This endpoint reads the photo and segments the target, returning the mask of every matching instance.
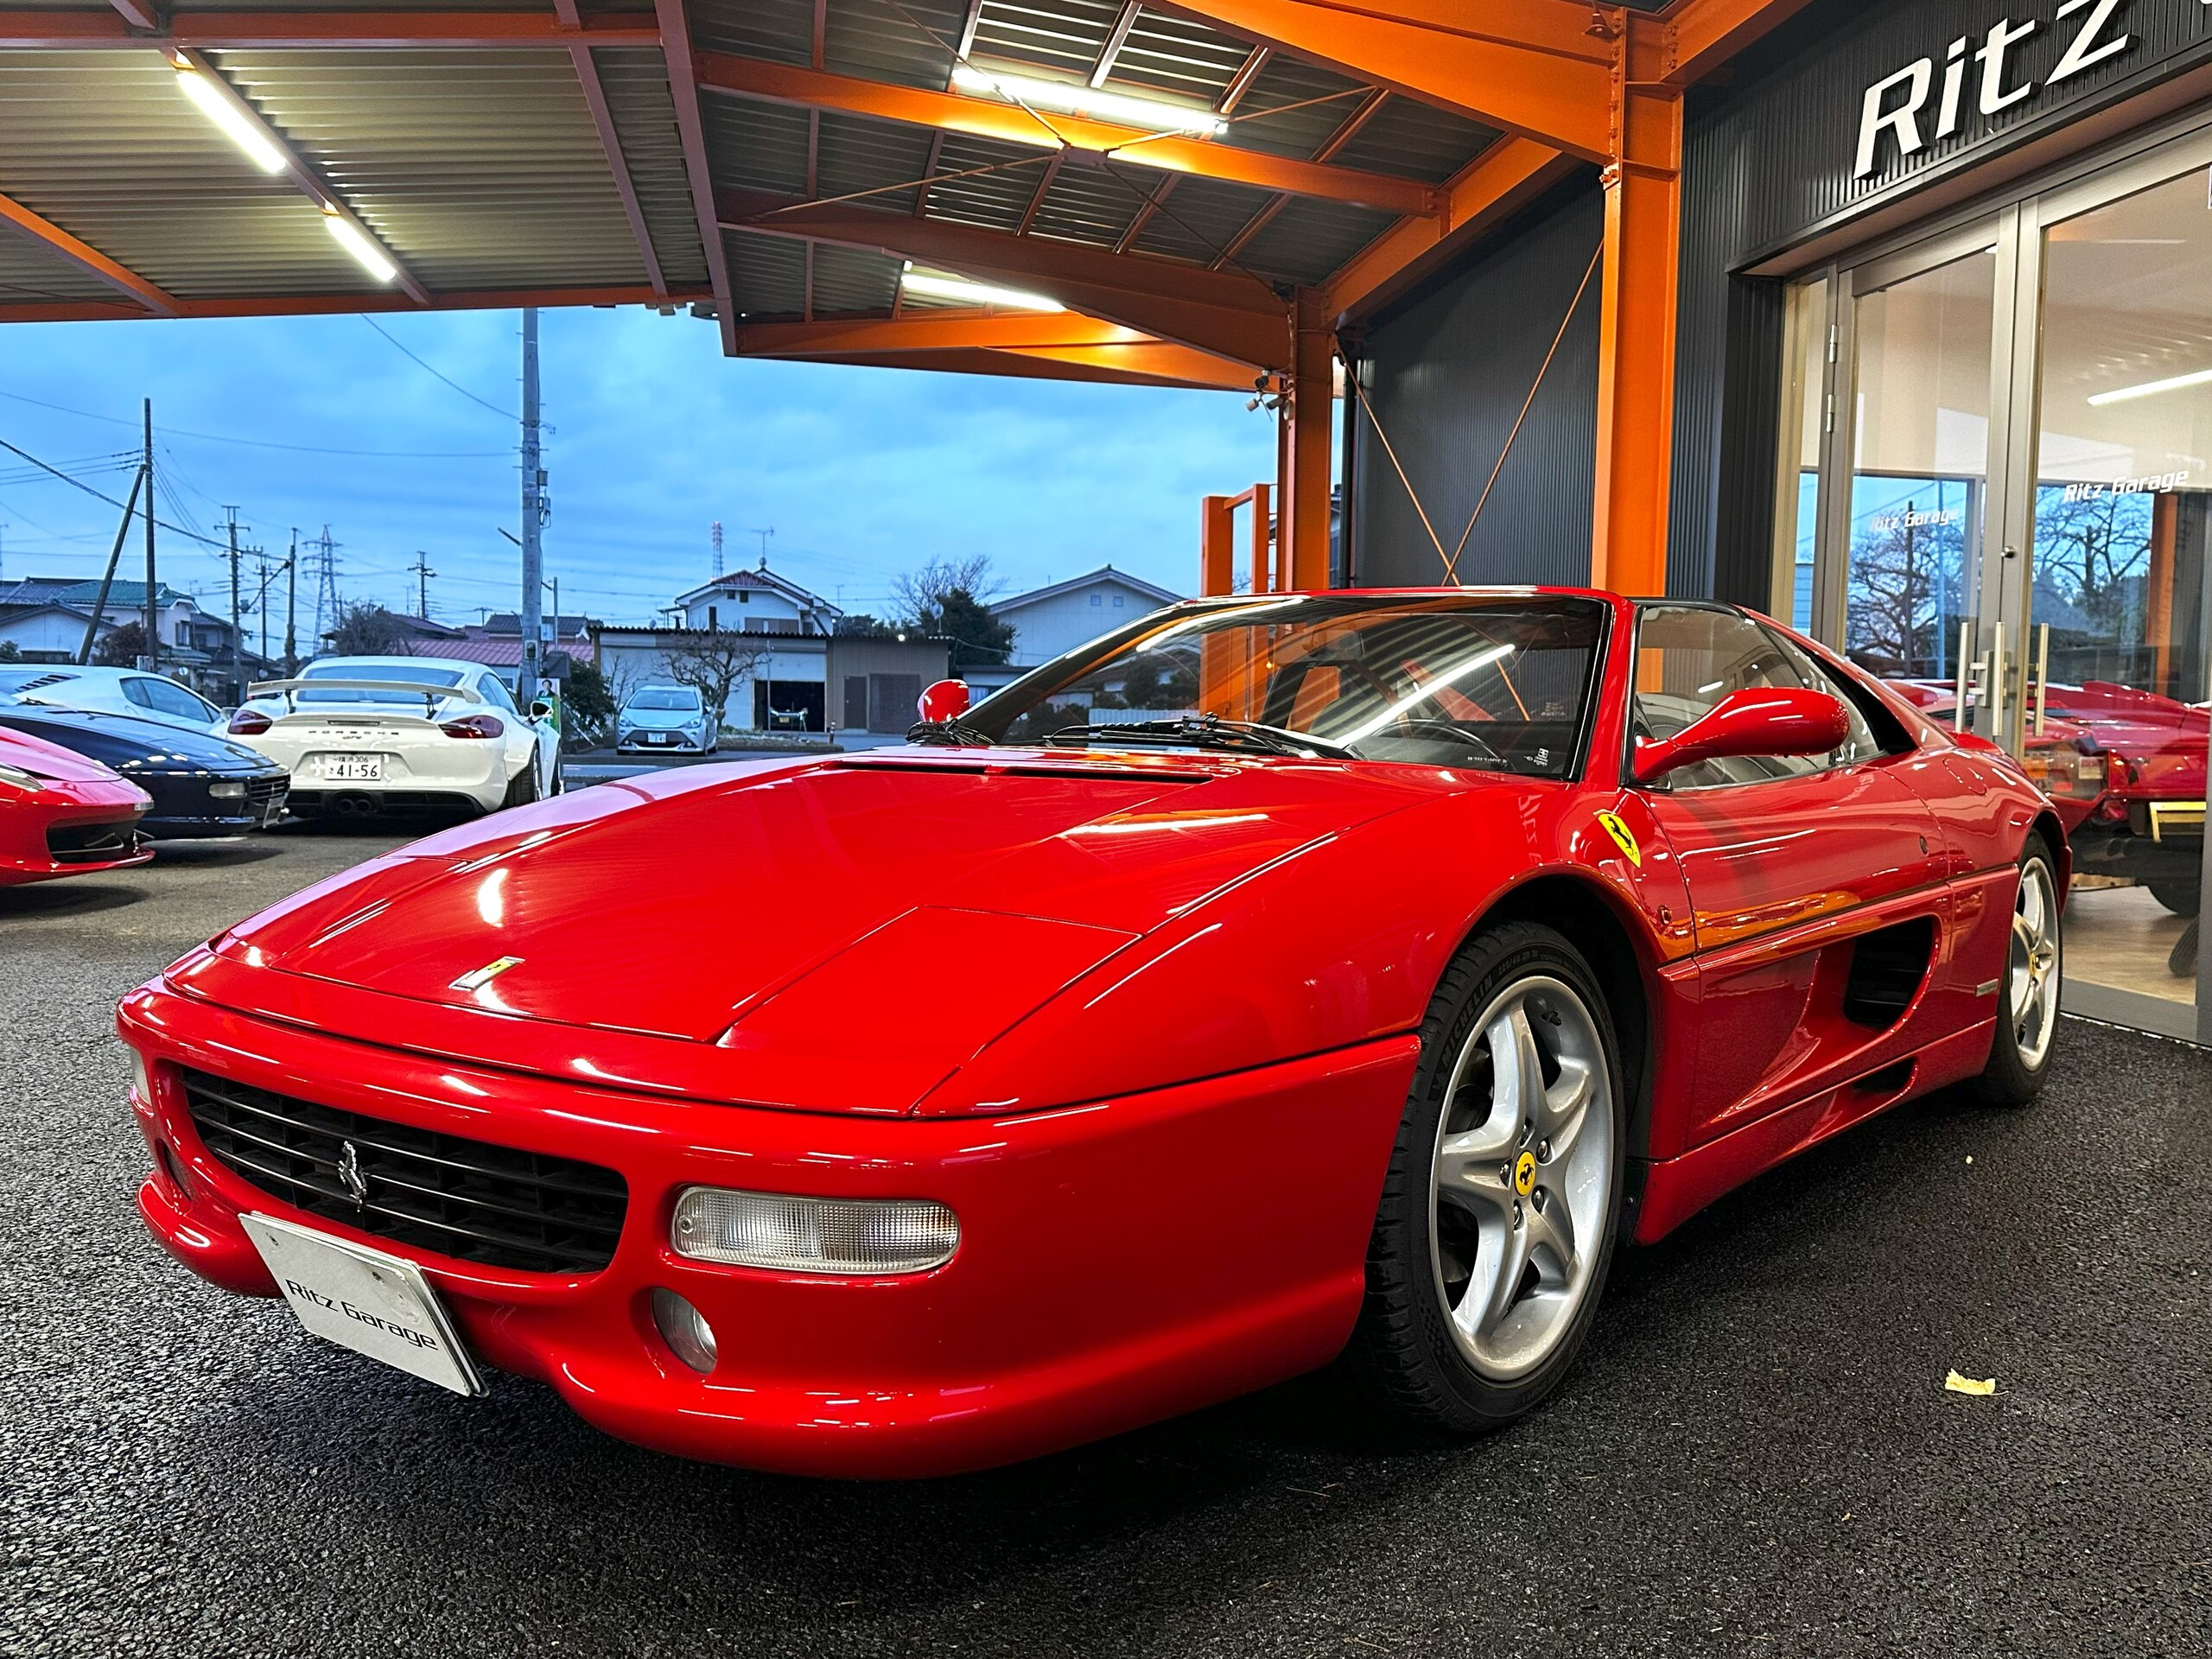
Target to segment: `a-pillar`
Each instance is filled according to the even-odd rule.
[[[1605,227],[1592,585],[1631,594],[1661,594],[1666,591],[1677,289],[1682,105],[1680,88],[1665,83],[1669,37],[1634,22],[1616,83],[1617,157],[1604,172]]]
[[[1334,414],[1334,340],[1332,327],[1314,295],[1302,290],[1298,297],[1294,365],[1283,411],[1278,539],[1279,582],[1296,592],[1325,590],[1330,580],[1332,449]]]

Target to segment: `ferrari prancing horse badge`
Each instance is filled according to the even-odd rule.
[[[1636,868],[1641,868],[1642,860],[1640,848],[1636,837],[1617,815],[1609,811],[1602,811],[1597,815],[1599,823],[1605,830],[1613,841]]]

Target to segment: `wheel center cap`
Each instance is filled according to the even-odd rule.
[[[1516,1194],[1523,1198],[1529,1197],[1535,1185],[1537,1160],[1533,1152],[1523,1150],[1514,1166],[1513,1184]]]

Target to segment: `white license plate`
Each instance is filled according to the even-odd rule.
[[[673,734],[666,732],[657,732],[650,734],[648,741],[657,744],[665,744],[673,741]]]
[[[330,755],[324,758],[322,764],[323,776],[327,779],[336,781],[382,781],[382,757],[378,755]]]
[[[303,1326],[317,1336],[462,1395],[482,1395],[486,1389],[440,1300],[416,1263],[272,1217],[246,1212],[239,1219]]]

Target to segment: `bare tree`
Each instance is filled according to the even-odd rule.
[[[382,606],[359,602],[345,606],[325,637],[332,654],[340,656],[412,656],[412,639],[405,625]]]
[[[1847,647],[1853,659],[1880,676],[1914,676],[1931,672],[1938,658],[1945,596],[1955,590],[1965,553],[1963,515],[1948,510],[1923,512],[1916,501],[1908,501],[1873,518],[1853,542],[1848,574]]]
[[[712,629],[690,632],[683,644],[668,652],[668,671],[679,683],[696,688],[718,721],[726,721],[729,697],[741,682],[750,679],[772,644],[766,637],[728,630]]]
[[[901,619],[911,622],[927,614],[941,611],[946,596],[957,593],[978,601],[987,601],[1005,585],[992,575],[988,556],[977,555],[963,559],[931,559],[912,572],[899,576],[893,584]]]

